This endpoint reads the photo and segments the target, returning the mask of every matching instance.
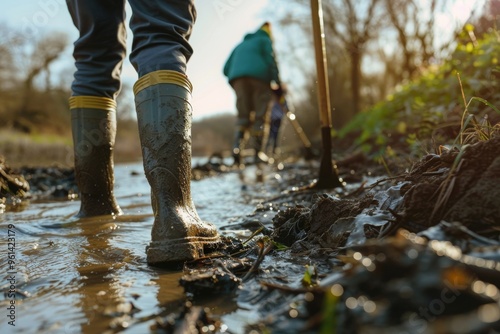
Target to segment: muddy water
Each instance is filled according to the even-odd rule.
[[[105,218],[76,220],[72,217],[79,209],[79,201],[45,202],[31,202],[23,211],[0,214],[1,235],[0,248],[3,260],[0,269],[2,295],[0,299],[0,333],[102,333],[106,331],[133,333],[147,333],[156,316],[167,314],[184,299],[183,290],[178,285],[181,272],[162,270],[146,266],[145,247],[149,241],[153,219],[149,195],[149,187],[143,175],[141,163],[115,166],[116,181],[115,194],[125,215],[115,218]],[[192,183],[192,194],[201,218],[212,222],[219,228],[237,222],[254,209],[260,194],[264,197],[262,186],[255,182],[255,171],[249,167],[242,176],[232,172]],[[219,315],[232,312],[236,306],[230,301],[212,301],[208,304],[218,304],[212,310]],[[12,296],[8,294],[12,283],[16,290],[15,301],[15,327],[8,323],[9,307]],[[10,268],[6,262],[9,249],[8,240],[9,234],[15,239],[14,262]],[[225,230],[224,233],[245,234],[244,230]],[[9,283],[8,277],[16,279]]]

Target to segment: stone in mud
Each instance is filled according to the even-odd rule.
[[[0,155],[0,198],[7,198],[13,196],[23,199],[29,196],[28,191],[29,193],[30,188],[28,183],[22,175],[18,175],[13,172],[9,166],[5,163],[4,159]]]
[[[178,314],[171,314],[166,317],[157,317],[154,325],[151,326],[151,330],[156,333],[186,334],[203,333],[211,334],[220,333],[221,327],[221,322],[217,320],[212,319],[208,308],[204,308],[197,306],[193,306],[189,301],[185,305],[183,310]]]
[[[334,224],[330,225],[329,229],[324,233],[322,235],[319,241],[320,246],[324,248],[335,248],[343,246],[346,242],[348,238],[355,226],[354,222],[354,218],[349,217],[338,219]]]
[[[323,235],[332,225],[336,224],[338,220],[343,219],[353,218],[358,215],[367,207],[372,203],[373,199],[371,194],[360,199],[355,200],[349,199],[339,199],[329,196],[323,196],[311,207],[311,218],[309,234],[311,238]]]
[[[273,240],[286,246],[291,246],[294,242],[303,238],[304,236],[304,231],[309,229],[308,227],[310,220],[310,209],[298,206],[297,207],[293,207],[277,214],[273,219],[273,224],[275,229],[272,234]]]
[[[182,276],[179,282],[184,289],[186,294],[196,297],[224,293],[224,294],[233,292],[241,285],[241,279],[240,279],[230,272],[217,267],[213,268],[206,268],[202,270],[194,270],[189,273]]]
[[[26,179],[29,182],[31,195],[37,199],[70,199],[75,198],[78,193],[78,189],[76,185],[75,178],[74,168],[54,167],[22,167],[19,171]]]
[[[290,208],[283,212],[278,213],[273,220],[275,229],[272,234],[272,239],[291,247],[297,241],[302,240],[319,244],[326,248],[335,248],[342,245],[341,241],[346,239],[352,227],[350,223],[352,220],[373,202],[373,198],[370,194],[358,200],[346,199],[338,199],[326,194],[319,197],[310,209],[301,207]]]

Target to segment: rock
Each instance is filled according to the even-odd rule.
[[[22,175],[14,174],[10,167],[6,164],[4,158],[0,156],[0,198],[9,198],[13,196],[23,199],[29,196],[29,192],[30,188],[28,183]]]

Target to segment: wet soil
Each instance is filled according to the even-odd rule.
[[[307,290],[297,289],[295,302],[300,306],[286,307],[273,320],[260,322],[258,329],[267,328],[274,332],[283,332],[298,325],[304,330],[346,333],[382,332],[407,333],[421,332],[438,333],[491,333],[499,329],[500,311],[499,307],[500,267],[500,192],[499,184],[500,170],[500,137],[468,146],[462,151],[445,151],[438,155],[429,155],[414,163],[409,171],[395,177],[380,179],[362,192],[358,189],[356,198],[343,194],[323,193],[308,205],[296,206],[281,212],[273,219],[272,239],[289,247],[287,251],[294,257],[307,257],[331,263],[319,283]],[[295,324],[283,325],[283,319],[292,319]]]
[[[163,308],[149,328],[151,332],[168,333],[453,333],[494,333],[500,330],[500,161],[500,137],[466,147],[463,151],[445,150],[439,154],[430,154],[409,165],[388,165],[393,175],[387,177],[387,169],[370,161],[365,155],[357,153],[336,162],[338,173],[345,183],[345,188],[319,189],[312,186],[319,170],[316,162],[292,161],[259,167],[255,178],[277,195],[257,200],[254,212],[239,220],[220,226],[225,241],[205,258],[186,264],[180,275],[179,282],[185,293],[183,299]],[[8,198],[22,198],[31,192],[49,199],[70,198],[77,193],[70,171],[25,170],[13,171],[3,165],[2,169],[8,177],[1,178],[4,203],[13,202]],[[206,163],[194,166],[192,176],[195,181],[223,173],[239,173],[239,168],[225,164],[222,158],[212,157]],[[212,307],[220,299],[234,305],[222,313]],[[253,234],[237,238],[227,232],[247,229]],[[246,325],[235,325],[243,319]],[[127,315],[134,317],[131,307]]]

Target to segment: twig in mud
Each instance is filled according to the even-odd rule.
[[[439,169],[441,170],[426,172],[422,173],[422,176],[430,176],[441,175],[445,173],[447,171]]]
[[[393,173],[390,172],[389,166],[388,166],[386,161],[382,155],[379,160],[382,164],[386,172],[389,176]]]
[[[261,285],[269,289],[280,290],[278,291],[289,293],[298,294],[310,292],[318,289],[317,287],[307,288],[294,288],[287,286],[279,284],[268,282],[260,282]]]
[[[437,200],[431,215],[430,217],[430,221],[433,221],[434,217],[440,210],[444,208],[448,201],[454,188],[455,183],[456,179],[456,172],[459,172],[464,160],[461,159],[465,148],[468,146],[466,145],[461,148],[461,149],[454,162],[445,180],[441,184],[438,189],[439,192]]]
[[[250,241],[252,239],[258,234],[264,230],[264,229],[263,225],[262,227],[253,232],[246,240],[241,243],[244,245]]]
[[[354,196],[358,196],[362,194],[365,190],[366,189],[365,186],[367,182],[368,181],[363,181],[358,188],[349,193],[344,196],[344,198],[349,198]]]
[[[243,249],[241,250],[230,254],[230,257],[234,257],[233,258],[248,251],[248,249]]]
[[[377,239],[381,239],[387,237],[385,236],[392,235],[398,229],[398,225],[396,222],[390,221],[387,223],[387,227],[382,227],[378,236],[377,235]]]
[[[366,189],[368,190],[368,191],[373,189],[375,187],[384,182],[389,181],[396,180],[401,178],[405,175],[403,174],[395,176],[381,179],[380,179],[369,185],[368,185]]]
[[[499,246],[500,242],[494,239],[488,238],[468,229],[468,228],[463,225],[459,223],[449,223],[444,221],[439,224],[441,224],[449,229],[455,229],[463,233],[469,237],[478,241],[482,243],[487,246]]]
[[[190,261],[186,263],[194,263],[201,262],[205,260],[213,260],[217,261],[216,259],[228,257],[234,258],[238,255],[248,251],[248,249],[244,249],[234,253],[228,254],[230,255],[217,252],[214,252]]]
[[[214,261],[214,265],[215,265],[219,268],[226,272],[227,273],[232,274],[232,271],[228,269],[226,265],[220,260],[218,260],[218,259]]]
[[[258,243],[259,251],[258,257],[248,272],[242,279],[242,281],[244,281],[248,279],[258,268],[263,260],[265,255],[271,251],[274,246],[273,242],[269,243],[266,247],[264,243],[261,239]]]
[[[193,264],[200,263],[206,260],[210,260],[213,261],[214,259],[227,257],[227,255],[226,254],[216,253],[212,253],[214,254],[209,254],[198,258],[190,261],[186,262],[186,264]]]

